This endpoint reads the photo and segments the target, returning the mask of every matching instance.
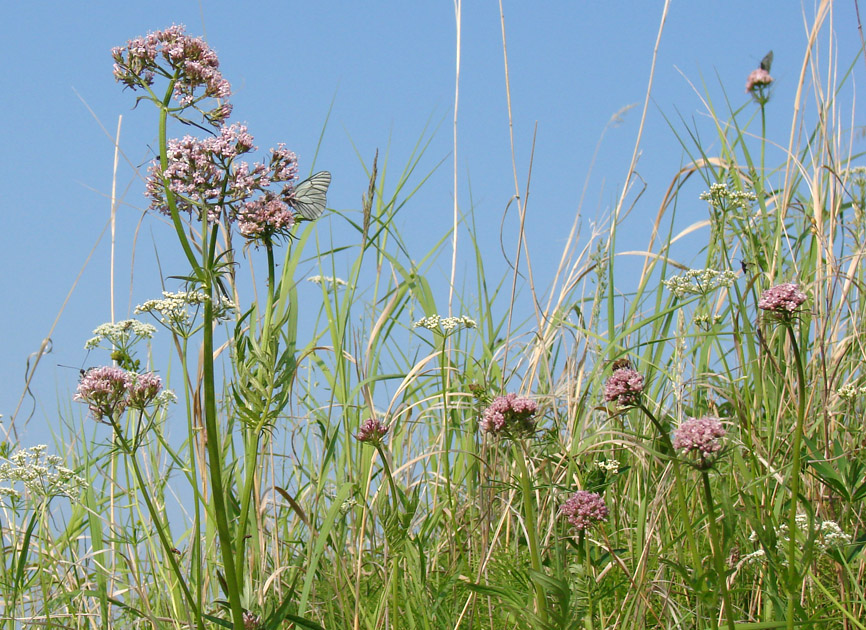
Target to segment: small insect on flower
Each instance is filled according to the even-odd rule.
[[[326,194],[331,181],[331,174],[327,171],[321,171],[295,185],[292,195],[287,201],[290,206],[299,212],[304,219],[311,221],[318,219],[322,214],[326,206]]]

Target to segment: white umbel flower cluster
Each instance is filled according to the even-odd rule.
[[[89,350],[97,348],[103,340],[108,341],[112,347],[128,347],[140,340],[152,338],[156,331],[155,326],[133,319],[110,323],[105,323],[97,327],[93,332],[94,336],[86,342],[85,349]]]
[[[59,456],[46,454],[47,445],[38,445],[25,449],[19,450],[10,455],[7,461],[0,464],[0,481],[12,484],[21,483],[30,495],[37,498],[50,498],[56,496],[65,496],[76,501],[87,482],[71,470],[62,465],[63,461]],[[0,496],[21,497],[20,492],[12,486],[0,486]]]
[[[205,303],[209,298],[204,292],[198,291],[176,292],[164,292],[162,299],[149,300],[137,306],[135,310],[135,314],[150,313],[169,329],[185,332],[189,331],[199,307]],[[219,302],[214,304],[214,315],[216,319],[227,319],[232,311],[237,310],[237,306],[230,300],[221,295]]]
[[[469,329],[474,329],[477,325],[476,321],[466,316],[456,317],[443,317],[439,315],[433,315],[417,321],[413,323],[413,328],[421,327],[436,332],[442,331],[446,333],[449,333],[461,327]]]
[[[666,279],[663,283],[676,297],[680,298],[686,295],[706,295],[717,289],[730,287],[736,279],[736,273],[730,270],[720,271],[709,269],[691,269],[683,274]]]

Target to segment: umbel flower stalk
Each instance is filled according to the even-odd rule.
[[[296,220],[291,208],[299,206],[294,190],[298,171],[296,156],[282,145],[271,149],[269,161],[250,164],[240,159],[255,149],[253,137],[245,125],[226,123],[232,109],[226,99],[231,95],[231,88],[220,72],[218,58],[203,40],[186,35],[181,25],[134,39],[112,51],[116,79],[157,106],[159,155],[150,168],[146,191],[152,210],[169,216],[191,269],[186,294],[201,297],[203,425],[212,514],[217,533],[233,629],[244,629],[240,573],[243,565],[260,438],[288,399],[273,384],[291,380],[289,375],[274,375],[275,366],[292,362],[277,361],[279,322],[273,321],[276,280],[273,247],[281,238],[288,238]],[[214,325],[225,311],[227,263],[217,249],[220,230],[230,233],[233,223],[250,243],[265,246],[268,257],[268,288],[262,330],[236,334],[238,347],[263,350],[243,366],[249,379],[257,379],[254,399],[246,401],[242,383],[234,393],[243,410],[245,455],[240,514],[234,538],[228,521],[227,496],[231,482],[223,478],[224,435],[217,412],[214,355]],[[166,130],[170,117],[204,130],[213,127],[210,137],[170,139]],[[313,210],[306,206],[305,216],[322,212],[326,184],[319,184]],[[181,213],[200,226],[197,233],[188,233]],[[154,90],[158,80],[167,83],[162,96]],[[192,333],[188,326],[181,326],[184,340]],[[188,117],[200,113],[202,125]]]

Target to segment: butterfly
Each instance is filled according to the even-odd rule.
[[[764,56],[760,63],[760,69],[761,69],[767,72],[770,72],[771,65],[773,61],[773,51],[771,50]]]
[[[305,220],[314,221],[321,216],[326,206],[326,193],[331,181],[331,174],[326,171],[321,171],[295,185],[289,205],[299,212]]]

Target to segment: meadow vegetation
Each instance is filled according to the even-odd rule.
[[[298,159],[282,144],[255,162],[251,130],[231,121],[230,89],[209,46],[175,26],[114,49],[115,77],[139,103],[137,120],[158,130],[158,154],[148,173],[149,208],[172,222],[186,267],[170,270],[169,292],[138,306],[135,319],[102,324],[87,344],[105,365],[83,371],[73,402],[61,402],[57,445],[2,444],[0,471],[0,628],[464,629],[819,628],[866,629],[864,361],[866,170],[853,148],[860,133],[838,103],[851,102],[853,76],[864,60],[817,56],[826,14],[819,11],[802,65],[789,138],[766,138],[766,105],[773,96],[771,56],[743,84],[724,87],[731,100],[700,99],[716,135],[706,143],[697,127],[671,122],[688,163],[673,176],[636,274],[622,274],[616,243],[634,196],[633,162],[618,203],[591,229],[577,217],[553,278],[535,278],[525,263],[531,252],[522,240],[512,244],[514,271],[490,278],[472,214],[456,216],[476,269],[450,295],[438,294],[425,274],[431,260],[450,255],[451,232],[431,252],[409,252],[396,226],[398,214],[411,211],[424,140],[397,176],[386,161],[366,165],[370,184],[357,211],[333,217],[351,227],[356,238],[321,252],[314,238],[322,191],[298,180]],[[255,259],[258,299],[243,303],[237,283]],[[674,233],[677,204],[705,209],[695,224]],[[299,302],[298,284],[311,279],[322,290],[316,305]],[[770,143],[784,147],[784,162],[764,164]],[[691,238],[693,259],[679,261],[672,250]],[[300,277],[301,262],[318,260],[319,276]],[[699,200],[680,191],[695,179],[703,182]],[[155,366],[151,357],[170,355],[170,363]],[[261,257],[238,255],[247,246]]]

